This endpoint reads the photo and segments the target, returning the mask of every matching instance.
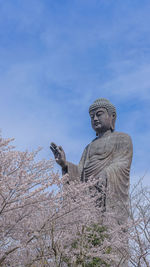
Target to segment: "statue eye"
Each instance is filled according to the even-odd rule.
[[[99,112],[98,111],[97,116],[101,116],[103,113],[104,112]]]

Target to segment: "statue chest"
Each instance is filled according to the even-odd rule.
[[[88,150],[89,148],[88,157],[91,158],[94,156],[106,157],[111,154],[114,148],[114,142],[112,137],[108,136],[107,138],[100,138],[95,140],[90,144]]]

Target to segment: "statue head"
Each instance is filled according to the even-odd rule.
[[[95,131],[96,131],[97,135],[108,130],[110,130],[113,132],[115,128],[115,123],[117,114],[116,113],[116,109],[114,105],[108,100],[104,98],[100,98],[96,100],[95,100],[93,104],[89,107],[89,112],[91,119],[92,126]]]

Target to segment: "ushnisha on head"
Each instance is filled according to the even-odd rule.
[[[108,130],[110,130],[113,132],[115,128],[115,123],[117,115],[115,106],[108,100],[104,98],[100,98],[96,100],[95,100],[93,104],[89,107],[89,112],[91,119],[92,126],[94,130],[95,130],[97,135]]]

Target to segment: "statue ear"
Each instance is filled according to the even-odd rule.
[[[111,123],[110,127],[111,125],[111,129],[113,132],[115,128],[116,114],[114,111],[111,115]]]

